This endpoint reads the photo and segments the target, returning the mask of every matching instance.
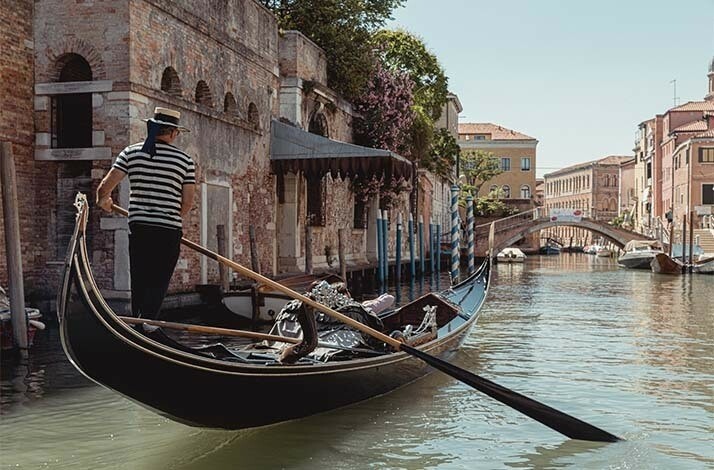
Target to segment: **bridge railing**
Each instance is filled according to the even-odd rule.
[[[475,236],[483,236],[484,234],[488,234],[492,222],[495,226],[494,229],[497,233],[502,230],[511,228],[529,223],[538,218],[537,213],[538,208],[536,208],[489,222],[487,223],[475,225],[474,230]]]

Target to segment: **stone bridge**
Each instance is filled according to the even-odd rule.
[[[585,229],[602,236],[621,248],[628,242],[632,240],[644,240],[649,238],[641,234],[613,226],[605,222],[584,215],[578,220],[553,220],[543,208],[537,208],[532,210],[494,221],[494,255],[503,249],[512,245],[531,234],[551,227],[562,226],[567,226]],[[474,234],[475,248],[475,256],[480,257],[486,256],[489,248],[489,235],[491,223],[475,226]]]

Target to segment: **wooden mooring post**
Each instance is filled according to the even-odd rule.
[[[340,271],[340,275],[343,281],[347,283],[347,270],[345,252],[345,230],[345,228],[338,229],[338,252]]]
[[[305,229],[305,274],[313,274],[312,246],[312,227],[306,222]]]
[[[260,268],[259,257],[257,249],[257,245],[255,233],[255,229],[253,225],[249,225],[249,239],[251,255],[251,262],[252,270],[260,274],[261,270]]]
[[[29,345],[27,330],[27,318],[25,312],[23,277],[21,255],[21,245],[17,196],[16,176],[12,144],[8,142],[3,142],[0,146],[0,184],[2,188],[2,192],[4,223],[4,229],[8,275],[9,281],[8,288],[10,300],[11,319],[14,341],[23,358],[27,358]]]
[[[216,226],[217,248],[218,254],[225,257],[229,257],[227,251],[226,234],[225,225],[220,224]],[[218,263],[219,269],[219,275],[221,288],[223,292],[227,292],[230,288],[229,283],[229,274],[228,269],[223,263]]]

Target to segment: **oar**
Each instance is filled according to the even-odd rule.
[[[185,245],[214,260],[227,266],[245,276],[298,300],[391,346],[396,350],[404,352],[418,358],[433,367],[511,407],[572,439],[602,442],[617,442],[620,438],[599,428],[490,381],[422,351],[411,347],[395,339],[369,327],[286,287],[272,280],[185,238],[180,241]],[[123,215],[128,215],[127,210],[113,204],[113,210]]]

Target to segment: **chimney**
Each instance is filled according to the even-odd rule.
[[[704,119],[706,120],[707,128],[707,130],[711,130],[714,129],[714,113],[710,112],[706,113],[705,114]]]

